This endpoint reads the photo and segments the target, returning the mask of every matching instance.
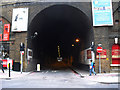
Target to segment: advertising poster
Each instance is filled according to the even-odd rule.
[[[3,60],[3,67],[7,67],[7,59],[3,59],[2,62]]]
[[[11,64],[10,67],[12,70],[13,60],[9,59],[10,60],[4,59],[2,59],[3,63],[3,67],[9,68],[9,62]]]
[[[112,64],[120,64],[120,45],[116,44],[115,43],[112,47]]]
[[[27,51],[27,58],[28,62],[30,60],[32,60],[32,54],[33,56],[32,51],[33,50],[29,49]]]
[[[87,50],[87,59],[91,59],[91,50]]]
[[[0,34],[0,41],[2,41],[2,34]]]
[[[9,37],[10,29],[10,24],[4,24],[4,30],[3,37],[3,41],[9,41]]]
[[[103,49],[102,53],[100,55],[101,60],[102,59],[106,59],[107,58],[107,54],[106,49]],[[96,52],[96,59],[99,59],[99,53]]]
[[[11,70],[13,65],[13,60],[7,60],[7,69],[9,69],[9,66]],[[9,65],[10,62],[10,67]]]
[[[112,26],[113,25],[113,21],[112,8],[112,4],[111,0],[92,0],[92,8],[93,22],[93,26]]]
[[[27,31],[28,23],[28,8],[15,8],[14,10],[13,8],[12,22],[12,27],[11,31],[14,32],[16,32]]]

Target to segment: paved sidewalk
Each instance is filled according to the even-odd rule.
[[[76,72],[78,72],[82,77],[83,75],[85,80],[86,78],[88,80],[97,82],[107,84],[120,84],[120,74],[118,73],[100,73],[102,74],[97,73],[97,75],[95,75],[89,76],[89,72],[87,71],[76,70]]]
[[[97,75],[95,75],[89,76],[89,72],[88,71],[84,71],[76,69],[76,72],[80,74],[82,76],[84,76],[83,80],[84,79],[97,82],[103,83],[106,84],[104,83],[109,84],[118,84],[119,83],[120,85],[120,74],[116,73],[100,73],[102,74],[97,73]],[[0,71],[0,79],[4,79],[15,78],[23,77],[31,73],[32,72],[23,72],[21,75],[21,72],[11,71],[11,74],[9,78],[9,71],[7,70],[6,69],[4,74],[1,69]]]
[[[22,77],[29,74],[31,72],[22,72],[22,75],[21,72],[13,71],[11,69],[10,74],[10,78],[9,75],[9,70],[5,70],[5,72],[4,74],[0,68],[0,79],[15,78],[17,78]]]

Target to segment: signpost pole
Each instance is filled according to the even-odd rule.
[[[9,78],[10,76],[10,62],[9,64]]]
[[[99,55],[99,73],[101,73],[101,63],[100,52]]]
[[[23,56],[21,51],[21,73],[22,75],[23,63]]]
[[[102,46],[101,48],[100,43],[97,48],[97,52],[99,53],[99,73],[101,73],[101,59],[100,55],[103,51]]]
[[[24,43],[21,42],[20,44],[20,48],[21,60],[21,73],[22,75],[23,63],[23,58],[24,50],[25,46],[24,48]]]

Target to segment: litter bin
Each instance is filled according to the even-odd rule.
[[[20,62],[13,62],[13,71],[20,71]]]
[[[40,64],[37,64],[37,71],[40,71]]]

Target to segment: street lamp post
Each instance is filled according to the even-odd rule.
[[[34,39],[38,34],[38,32],[34,32],[34,35],[27,38],[25,38],[25,61],[28,65],[27,58],[27,41],[30,39]]]
[[[20,44],[20,48],[21,60],[21,73],[22,75],[23,64],[23,60],[24,48],[24,43],[21,42]]]
[[[95,61],[95,57],[94,50],[94,42],[92,42],[91,49],[91,54],[93,62]]]
[[[34,32],[34,35],[30,37],[30,39],[31,39],[35,38],[38,34],[38,32]],[[28,39],[29,39],[29,38],[28,38]]]

